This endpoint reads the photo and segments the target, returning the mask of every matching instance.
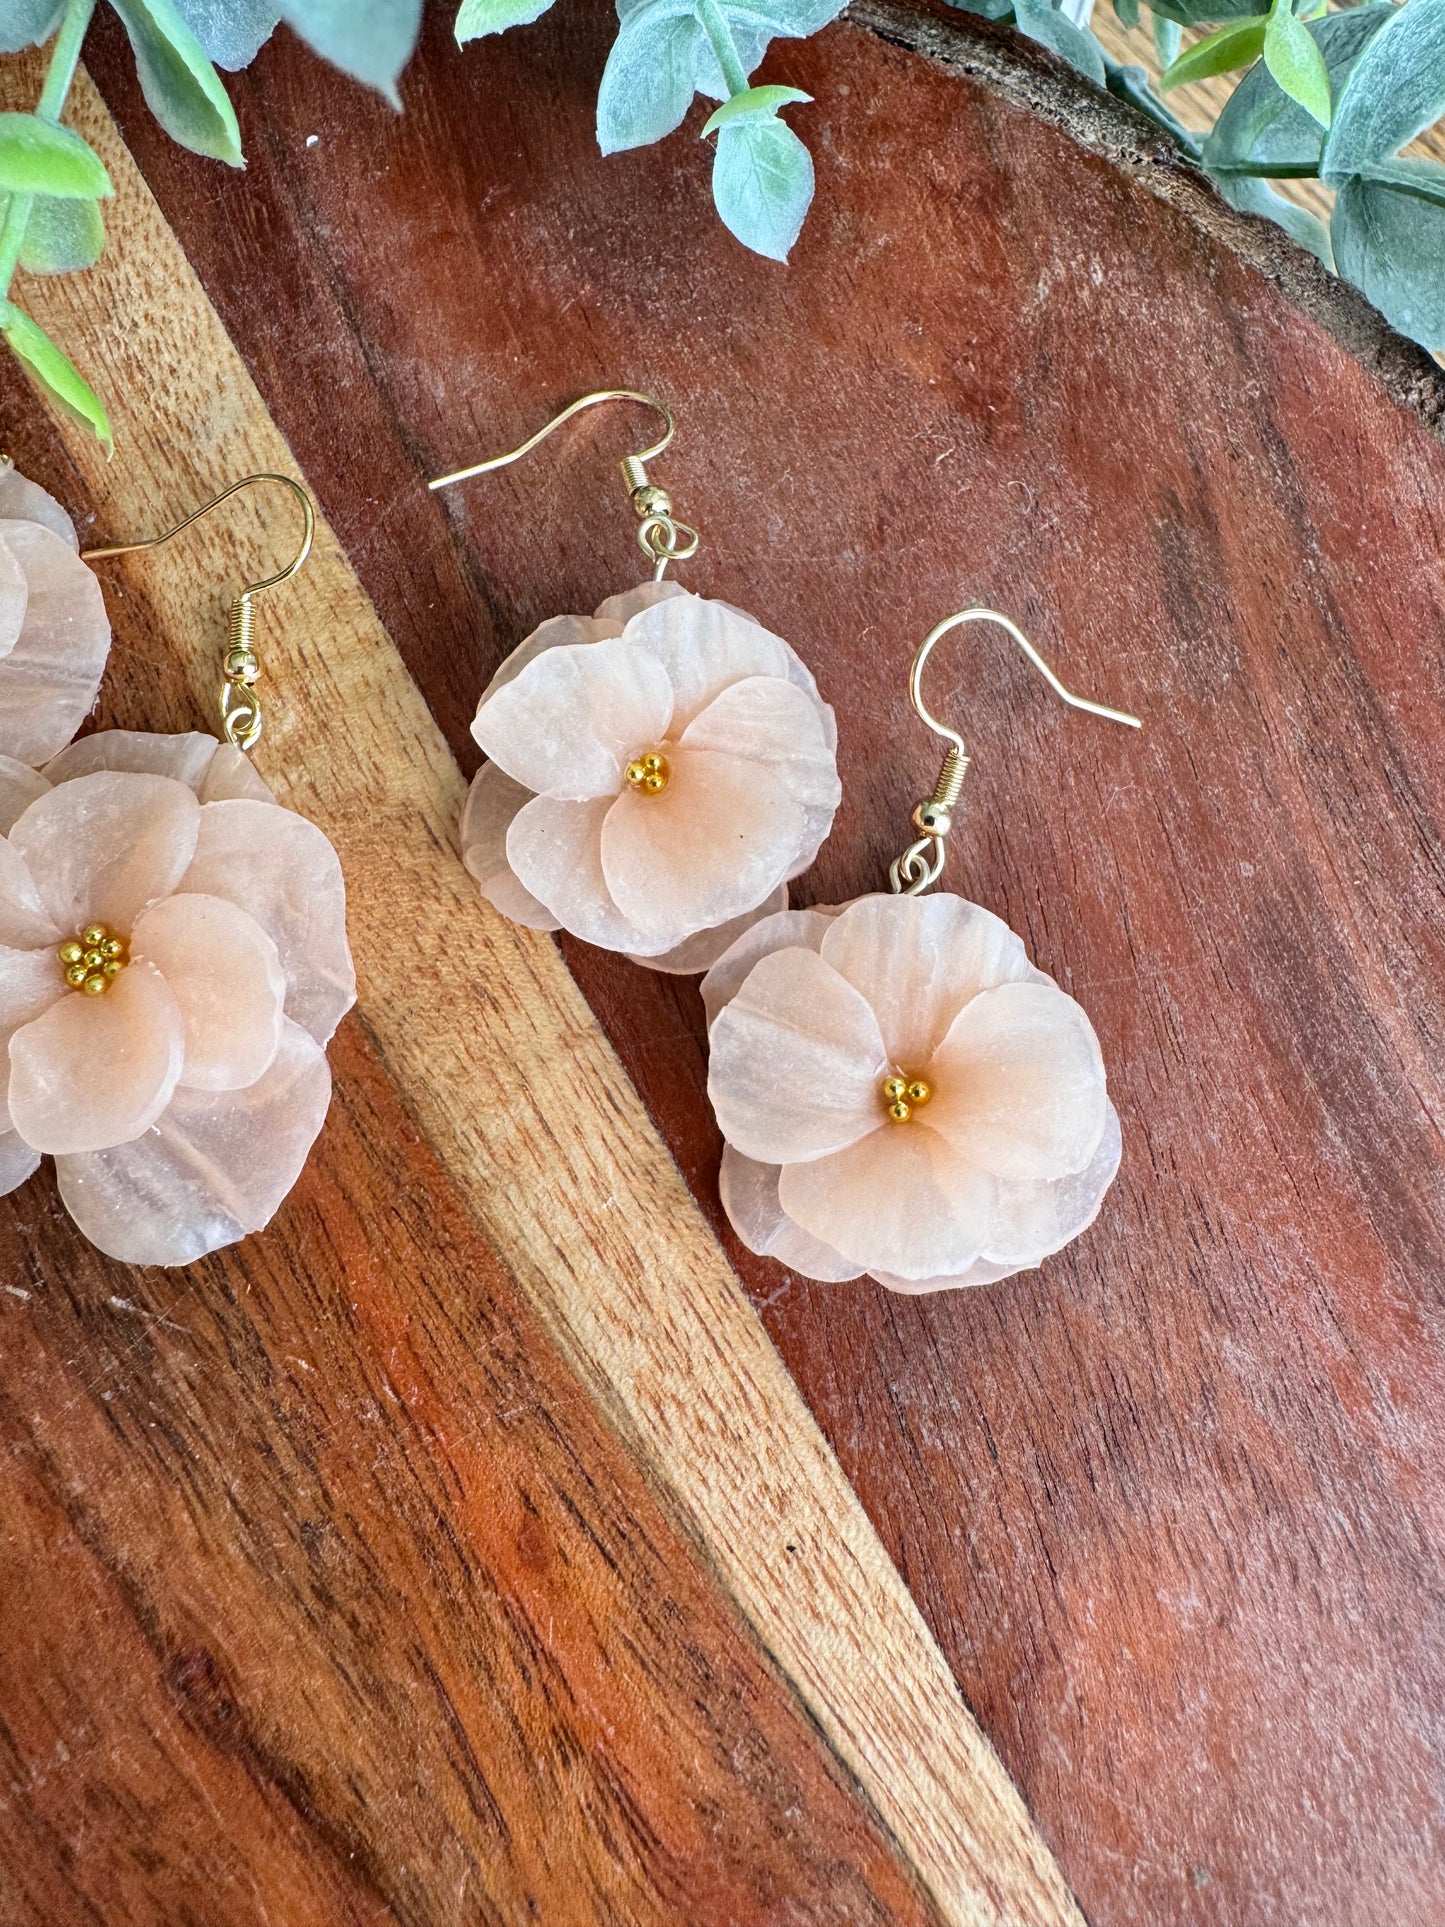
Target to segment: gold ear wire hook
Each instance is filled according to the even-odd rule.
[[[890,867],[890,884],[895,893],[917,895],[937,881],[944,866],[946,838],[952,826],[951,812],[958,799],[970,759],[961,734],[935,717],[922,699],[922,673],[935,644],[954,629],[972,622],[990,622],[1004,628],[1065,704],[1128,727],[1141,728],[1140,718],[1075,694],[1066,687],[1033,644],[1011,619],[989,608],[972,607],[949,616],[933,628],[916,651],[909,676],[909,697],[922,722],[949,744],[932,794],[914,809],[911,822],[921,835]]]
[[[135,542],[83,551],[82,560],[93,561],[159,547],[171,541],[243,489],[271,482],[289,490],[302,507],[304,522],[303,540],[293,558],[276,573],[242,588],[231,603],[219,711],[225,738],[238,749],[249,752],[262,734],[262,718],[254,687],[261,669],[253,647],[254,598],[294,577],[307,559],[313,544],[315,525],[314,507],[307,491],[289,476],[271,472],[259,472],[236,481],[162,535]]]
[[[661,415],[666,425],[663,436],[643,451],[623,457],[620,464],[630,500],[639,520],[638,541],[654,567],[654,580],[661,580],[669,564],[690,559],[700,548],[698,531],[673,519],[672,502],[666,491],[649,483],[645,465],[666,451],[676,432],[675,418],[669,407],[655,397],[631,390],[594,391],[571,403],[517,448],[430,480],[427,485],[431,492],[508,466],[524,458],[553,433],[584,410],[604,403],[631,402],[651,409]]]

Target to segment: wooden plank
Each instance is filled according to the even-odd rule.
[[[43,1358],[12,1417],[53,1509],[76,1488],[74,1533],[99,1509],[112,1532],[143,1535],[141,1603],[156,1620],[210,1628],[205,1640],[152,1638],[160,1681],[131,1641],[118,1706],[94,1709],[98,1667],[86,1668],[72,1710],[111,1739],[86,1782],[92,1878],[72,1899],[110,1919],[196,1909],[221,1868],[234,1898],[295,1812],[310,1830],[275,1876],[283,1916],[304,1919],[317,1891],[331,1909],[448,1919],[471,1892],[484,1918],[855,1919],[1073,1921],[1072,1899],[553,945],[483,914],[451,848],[463,787],[458,769],[342,552],[323,524],[312,563],[264,622],[269,723],[258,762],[282,795],[329,830],[346,867],[368,1054],[348,1039],[339,1114],[281,1230],[201,1269],[223,1312],[203,1373],[159,1372],[167,1453],[148,1437],[153,1389],[75,1340],[84,1396],[47,1397]],[[99,271],[26,289],[37,314],[93,365],[116,410],[116,463],[69,436],[70,456],[107,534],[156,527],[246,469],[292,467],[290,454],[96,96],[82,80],[74,114],[118,181],[112,245]],[[275,551],[263,514],[200,525],[191,546],[119,567],[112,718],[176,725],[210,709],[224,590]],[[36,1322],[68,1274],[80,1308],[93,1311],[99,1286],[188,1327],[204,1314],[172,1279],[118,1274],[86,1255],[53,1210],[16,1223],[39,1281],[18,1304]],[[159,1730],[167,1691],[270,1804],[265,1813],[209,1758],[136,1852],[125,1733]],[[496,1341],[470,1300],[502,1293],[474,1225],[541,1311],[641,1473],[569,1408],[524,1336],[494,1383]],[[78,1821],[63,1781],[11,1855],[20,1896],[65,1889]],[[758,1644],[749,1649],[643,1505],[643,1478]],[[63,1697],[90,1615],[62,1622],[36,1671],[46,1691]],[[487,1614],[458,1625],[469,1573],[482,1591],[523,1595],[525,1628]],[[629,1600],[647,1597],[682,1652],[654,1656]],[[32,1781],[53,1713],[45,1707],[17,1741]],[[494,1474],[514,1392],[531,1420]],[[237,1538],[274,1551],[283,1573],[249,1572]],[[61,485],[35,430],[15,455]],[[124,1435],[97,1477],[90,1456],[108,1424]],[[191,1833],[202,1801],[220,1810],[198,1849]],[[529,1774],[530,1731],[539,1722],[547,1754]],[[626,1492],[610,1522],[596,1517],[612,1484]],[[548,1502],[537,1488],[560,1456]]]
[[[253,160],[245,180],[206,175],[151,133],[119,55],[106,48],[103,81],[155,187],[458,755],[480,682],[503,650],[545,614],[590,607],[636,568],[612,463],[628,425],[604,422],[443,504],[421,498],[418,478],[515,438],[584,386],[621,380],[660,388],[680,407],[681,441],[659,473],[708,544],[688,580],[751,607],[803,649],[841,713],[846,803],[806,894],[827,901],[877,885],[929,760],[902,695],[907,653],[931,621],[974,595],[1014,611],[1083,687],[1144,712],[1138,741],[1064,712],[999,653],[940,659],[939,699],[966,714],[977,749],[951,880],[1010,919],[1095,1016],[1126,1120],[1125,1172],[1095,1232],[1039,1274],[972,1297],[921,1303],[807,1285],[732,1251],[775,1339],[1091,1915],[1116,1922],[1433,1922],[1445,1911],[1440,1786],[1440,1199],[1442,654],[1440,377],[1268,226],[1231,214],[1139,124],[1016,38],[950,11],[865,2],[863,22],[776,51],[766,74],[807,88],[819,201],[787,271],[746,257],[713,220],[699,120],[658,149],[602,160],[589,127],[611,10],[563,0],[538,26],[459,52],[438,8],[397,120],[280,41],[234,89]],[[567,954],[701,1202],[715,1214],[715,1163],[695,994],[573,947]]]

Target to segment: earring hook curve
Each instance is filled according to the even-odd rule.
[[[701,547],[698,531],[673,519],[671,499],[664,490],[649,484],[645,465],[663,453],[672,442],[677,428],[674,414],[667,404],[649,394],[622,389],[607,389],[589,393],[569,404],[518,447],[429,480],[426,487],[433,492],[453,484],[501,469],[523,459],[558,429],[584,410],[606,403],[627,402],[651,409],[663,417],[666,432],[645,450],[623,457],[620,463],[630,500],[639,519],[638,539],[644,553],[654,565],[654,580],[661,580],[669,564],[690,559]]]
[[[233,599],[229,613],[229,633],[218,712],[227,741],[244,752],[252,749],[262,733],[262,715],[253,689],[261,670],[253,645],[254,598],[294,577],[311,554],[315,530],[315,510],[309,493],[290,476],[264,470],[239,479],[161,535],[134,542],[82,551],[81,560],[94,561],[164,546],[243,489],[273,482],[289,490],[303,511],[303,538],[291,560],[270,576],[244,586]]]
[[[927,706],[922,695],[922,673],[935,646],[947,633],[972,622],[991,622],[1005,629],[1060,699],[1070,706],[1127,727],[1142,729],[1139,717],[1075,694],[1067,688],[1032,642],[1010,618],[988,607],[975,606],[956,612],[934,626],[915,652],[909,675],[909,696],[915,711],[928,728],[949,743],[932,795],[916,806],[911,819],[920,836],[890,867],[890,884],[895,893],[917,895],[937,881],[944,867],[946,838],[951,828],[951,811],[959,797],[970,760],[961,732],[940,721]]]

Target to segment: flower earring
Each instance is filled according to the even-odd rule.
[[[84,1234],[108,1255],[135,1264],[182,1265],[265,1226],[297,1179],[328,1110],[331,1080],[324,1047],[356,996],[338,857],[322,830],[278,804],[245,755],[261,734],[252,599],[293,576],[309,554],[315,521],[309,496],[287,476],[255,475],[236,483],[162,537],[86,553],[88,562],[166,543],[241,489],[268,481],[288,488],[304,510],[304,540],[290,564],[234,599],[220,708],[223,742],[209,735],[102,731],[75,741],[29,775],[28,795],[0,783],[0,1076],[0,1192],[14,1190],[51,1154],[62,1200]]]
[[[840,802],[834,716],[793,648],[729,604],[697,597],[665,577],[668,568],[697,554],[699,534],[674,518],[669,495],[649,482],[645,465],[666,450],[676,430],[671,411],[651,397],[619,389],[582,396],[517,449],[432,481],[432,490],[515,463],[580,411],[603,403],[632,402],[657,410],[667,427],[657,443],[620,463],[653,578],[604,602],[591,617],[563,615],[543,623],[503,662],[483,693],[471,731],[487,757],[470,790],[461,825],[462,857],[484,896],[509,919],[538,930],[562,930],[663,972],[703,972],[756,917],[785,908],[789,881],[812,864]]]
[[[720,1183],[723,1206],[744,1245],[818,1281],[843,1282],[867,1273],[890,1290],[915,1293],[996,1282],[1064,1247],[1091,1223],[1119,1166],[1121,1142],[1098,1041],[1082,1008],[1028,961],[1021,939],[991,912],[953,895],[922,896],[941,876],[951,818],[969,760],[961,736],[932,717],[921,696],[921,673],[937,640],[962,623],[1001,624],[1067,704],[1136,729],[1139,719],[1072,695],[1011,620],[975,607],[940,622],[915,654],[909,689],[917,714],[949,744],[935,790],[912,814],[918,837],[890,868],[891,895],[871,895],[841,907],[784,912],[756,923],[715,964],[701,984],[710,1026],[709,1092],[725,1141]]]

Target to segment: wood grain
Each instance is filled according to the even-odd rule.
[[[1126,1125],[1125,1172],[1095,1231],[1039,1273],[969,1297],[921,1302],[809,1285],[731,1251],[778,1345],[1092,1918],[1115,1923],[1437,1923],[1444,1911],[1441,1561],[1442,923],[1441,380],[1426,361],[1266,226],[1229,213],[1132,118],[1018,40],[961,16],[868,0],[859,22],[775,51],[765,72],[816,96],[797,118],[820,162],[818,203],[787,271],[744,256],[711,217],[699,113],[666,145],[603,161],[589,126],[611,10],[563,0],[538,26],[459,53],[437,10],[397,120],[280,41],[234,89],[252,161],[245,180],[204,175],[152,133],[115,46],[97,48],[106,95],[456,754],[487,669],[542,616],[592,606],[636,568],[612,463],[629,425],[603,422],[443,505],[421,495],[419,478],[512,441],[588,385],[652,384],[679,406],[683,432],[661,475],[708,545],[688,580],[753,609],[803,650],[841,714],[846,805],[805,895],[831,901],[877,885],[929,763],[902,693],[907,655],[930,622],[975,595],[1013,611],[1079,686],[1144,714],[1139,741],[1065,712],[999,652],[939,660],[938,701],[967,715],[976,754],[950,880],[1010,919],[1096,1019]],[[718,1219],[696,994],[569,945],[567,955],[702,1204]]]
[[[82,1391],[48,1402],[43,1359],[12,1422],[39,1469],[34,1548],[84,1526],[143,1634],[80,1664],[91,1613],[63,1614],[25,1671],[9,1672],[18,1767],[56,1790],[2,1854],[13,1892],[112,1918],[195,1917],[228,1874],[227,1919],[341,1917],[552,1919],[1077,1921],[1070,1895],[554,947],[482,911],[452,849],[462,777],[344,556],[323,523],[312,562],[264,624],[269,725],[258,762],[284,798],[324,825],[343,856],[368,1053],[351,1038],[338,1116],[281,1228],[200,1270],[226,1313],[193,1377],[176,1359],[150,1379],[76,1349]],[[81,477],[106,534],[158,527],[248,469],[291,467],[290,454],[88,82],[74,114],[119,183],[113,246],[99,272],[26,290],[42,322],[102,360],[121,453],[111,467],[74,436],[70,487],[35,439],[14,453],[72,496]],[[116,569],[119,645],[108,713],[130,724],[177,724],[210,710],[225,593],[275,556],[275,530],[253,513],[199,525],[193,543]],[[16,1313],[38,1328],[53,1294],[93,1311],[101,1267],[52,1209],[36,1239],[33,1192],[8,1205],[33,1274]],[[174,1695],[201,1739],[136,1850],[136,1788]],[[478,1241],[478,1228],[564,1349],[614,1436],[558,1391],[559,1371]],[[44,1772],[63,1703],[86,1734],[105,1716],[104,1747],[76,1791]],[[121,1274],[110,1294],[190,1328],[192,1307],[175,1280]],[[102,1666],[120,1674],[118,1703],[92,1709]],[[301,1866],[272,1854],[279,1825]]]

